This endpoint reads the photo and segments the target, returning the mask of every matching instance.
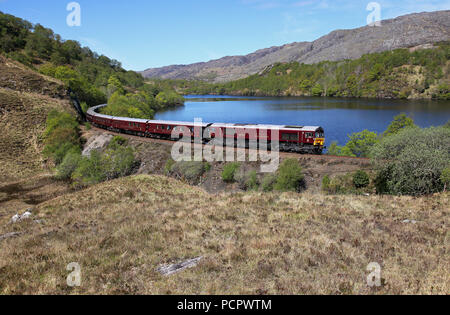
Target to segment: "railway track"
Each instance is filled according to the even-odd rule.
[[[339,160],[348,160],[365,161],[363,160],[369,161],[369,158],[348,157],[329,155],[324,155],[304,154],[285,152],[279,152],[280,156],[284,158],[300,158],[298,157],[314,159]],[[147,143],[156,143],[168,145],[174,145],[174,141],[168,140],[142,137],[123,133],[119,133],[99,128],[92,126],[92,130],[95,130],[96,132],[109,134],[112,135],[119,135],[125,138]],[[234,148],[236,152],[244,150],[248,154],[250,150],[241,148]],[[194,148],[200,146],[200,144],[192,144]],[[208,146],[204,144],[201,144],[202,148]]]

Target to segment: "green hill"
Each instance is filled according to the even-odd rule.
[[[183,92],[197,94],[227,94],[253,96],[319,96],[342,97],[395,98],[421,98],[450,99],[450,61],[450,43],[442,43],[431,47],[430,46],[414,49],[402,49],[365,55],[359,59],[336,62],[322,62],[310,65],[295,62],[289,63],[279,63],[269,67],[259,73],[243,79],[223,84],[209,84],[201,82],[173,81]]]

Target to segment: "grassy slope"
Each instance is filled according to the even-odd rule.
[[[324,293],[328,294],[371,293],[448,293],[450,289],[450,261],[446,245],[448,241],[449,193],[426,198],[390,197],[325,196],[313,194],[231,194],[214,196],[166,177],[141,175],[101,184],[86,190],[45,202],[35,209],[36,216],[45,221],[42,225],[30,221],[8,226],[5,218],[0,218],[0,235],[14,231],[23,232],[22,236],[0,241],[0,293],[71,293],[222,294],[254,293],[259,294],[299,294]],[[198,267],[166,278],[154,271],[160,265],[198,256],[206,257]],[[366,284],[366,267],[371,262],[379,262],[383,267],[384,286],[379,289],[369,289]],[[70,289],[64,284],[68,273],[65,269],[70,262],[80,262],[83,271],[82,288]],[[416,219],[418,224],[403,224],[404,219]]]
[[[0,131],[0,184],[12,181],[18,181],[39,173],[43,171],[42,165],[43,161],[41,153],[42,149],[42,142],[40,137],[45,127],[45,123],[48,112],[52,109],[64,110],[74,112],[66,96],[65,89],[60,82],[32,71],[20,64],[0,56]]]

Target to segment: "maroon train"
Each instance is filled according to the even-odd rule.
[[[151,138],[172,140],[172,132],[184,130],[191,133],[192,140],[196,131],[196,127],[202,127],[202,135],[208,135],[204,142],[209,141],[217,136],[222,135],[226,139],[234,138],[236,146],[238,138],[242,140],[245,136],[247,147],[249,144],[250,133],[259,140],[267,140],[269,149],[270,147],[274,130],[279,130],[279,151],[290,152],[317,154],[322,154],[325,142],[324,131],[322,127],[302,126],[284,126],[243,124],[201,123],[202,124],[171,121],[151,120],[116,117],[101,114],[97,111],[107,105],[100,105],[89,109],[86,116],[88,121],[97,127],[116,132]]]

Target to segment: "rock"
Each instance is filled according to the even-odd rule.
[[[21,216],[21,220],[29,219],[32,215],[32,213],[27,211],[28,212],[26,212]]]
[[[17,214],[13,216],[11,220],[11,223],[15,223],[19,221],[21,217],[19,214]]]
[[[17,214],[13,216],[10,222],[13,224],[16,223],[20,222],[24,220],[30,219],[32,215],[32,213],[28,211],[21,215]]]
[[[402,222],[402,223],[407,224],[411,223],[412,224],[417,224],[417,221],[415,220],[405,220],[403,221]]]
[[[192,259],[176,264],[167,265],[163,265],[157,268],[157,271],[162,274],[162,275],[167,276],[177,273],[189,268],[192,268],[198,265],[198,263],[204,258],[202,257],[198,257],[193,259]]]
[[[101,135],[94,136],[90,138],[89,139],[85,146],[84,151],[83,149],[82,155],[86,157],[89,157],[92,151],[97,150],[95,151],[100,151],[104,148],[110,143],[113,138],[113,136],[108,134],[99,134]]]

